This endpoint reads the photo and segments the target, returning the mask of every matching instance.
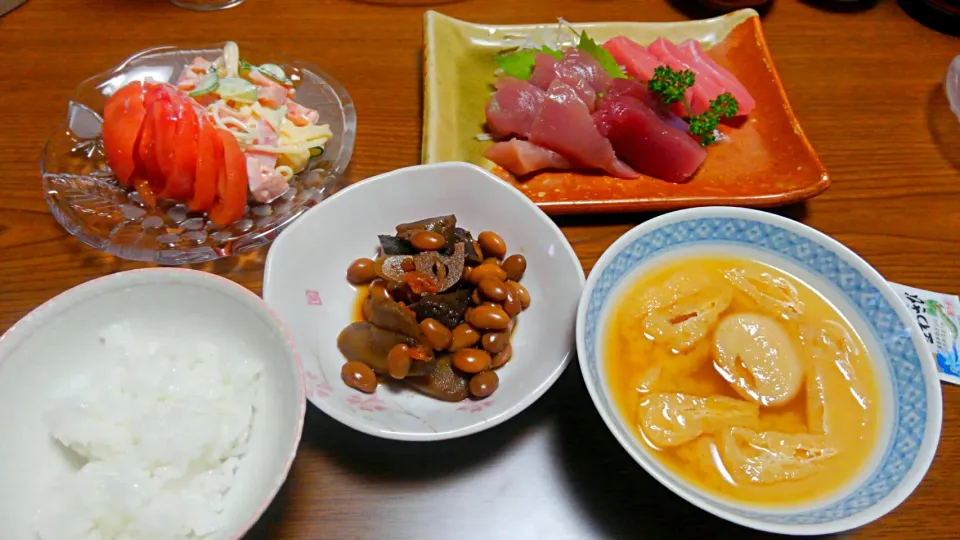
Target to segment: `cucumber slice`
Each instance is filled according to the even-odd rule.
[[[321,146],[316,146],[318,147],[313,147],[309,148],[309,152],[311,157],[316,157],[321,156],[324,152],[324,148]]]
[[[292,81],[288,78],[283,70],[280,66],[273,64],[264,64],[259,67],[259,71],[271,79],[281,84],[289,86],[293,85]]]
[[[198,97],[212,93],[218,89],[220,80],[216,72],[212,72],[206,74],[199,79],[194,90],[188,94],[192,97]]]
[[[249,82],[238,77],[228,77],[219,80],[218,94],[222,98],[239,102],[252,103],[256,102],[258,98],[257,90],[256,86]]]

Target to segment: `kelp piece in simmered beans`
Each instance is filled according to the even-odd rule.
[[[378,237],[382,253],[389,256],[396,255],[412,255],[416,253],[416,251],[409,242],[393,235],[378,235]]]
[[[424,296],[417,302],[409,306],[414,312],[418,321],[430,318],[438,321],[451,330],[463,322],[465,314],[470,304],[471,291],[467,289],[462,289],[457,291],[443,294],[429,294]]]

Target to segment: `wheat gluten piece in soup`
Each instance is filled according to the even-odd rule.
[[[684,480],[716,496],[742,503],[780,505],[808,502],[834,494],[857,475],[877,444],[879,417],[877,381],[864,345],[841,313],[801,280],[766,265],[747,259],[692,257],[664,264],[638,277],[613,308],[604,343],[604,363],[613,398],[619,411],[642,445],[665,467]]]

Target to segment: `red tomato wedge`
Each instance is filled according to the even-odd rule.
[[[146,109],[147,113],[144,122],[137,148],[136,160],[138,169],[153,183],[163,178],[157,161],[155,143],[155,124],[153,120],[153,107],[152,105]]]
[[[156,155],[156,134],[154,118],[154,104],[159,100],[169,99],[169,90],[160,84],[148,82],[144,84],[144,105],[146,113],[137,148],[136,158],[138,170],[150,180],[153,185],[162,189],[164,181]]]
[[[189,201],[193,193],[193,187],[196,174],[198,154],[198,118],[193,106],[182,100],[177,106],[180,119],[175,128],[173,163],[165,185],[164,196],[181,201]]]
[[[151,186],[156,193],[161,196],[166,196],[166,184],[172,174],[176,147],[176,128],[179,117],[175,105],[171,100],[159,99],[153,104],[153,112],[155,151],[156,158],[161,175],[159,179],[151,179]]]
[[[134,81],[121,88],[110,97],[105,105],[102,138],[107,161],[122,186],[130,187],[136,168],[135,153],[139,136],[146,112],[144,106],[143,86],[141,82]]]
[[[246,159],[234,135],[228,131],[218,129],[218,134],[223,147],[223,163],[218,176],[217,197],[209,213],[209,219],[218,225],[227,225],[241,218],[246,207],[247,189]]]
[[[188,204],[191,211],[209,211],[215,200],[218,189],[218,177],[223,161],[223,147],[217,129],[206,119],[200,117],[196,170],[196,177],[194,185],[193,195]]]

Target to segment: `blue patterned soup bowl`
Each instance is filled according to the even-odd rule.
[[[756,210],[710,207],[679,211],[656,217],[632,229],[607,249],[591,272],[582,296],[577,316],[577,346],[582,373],[593,401],[605,423],[626,451],[653,477],[680,496],[700,508],[732,522],[764,531],[798,535],[828,534],[859,527],[891,511],[911,494],[928,470],[935,453],[941,429],[942,403],[938,377],[914,318],[880,274],[849,249],[825,235],[798,222]],[[635,427],[634,411],[622,412],[612,387],[632,389],[608,364],[606,337],[620,302],[638,279],[655,269],[692,256],[745,259],[771,267],[802,282],[837,310],[859,337],[867,353],[864,361],[872,365],[876,384],[876,439],[872,449],[852,458],[862,460],[849,481],[816,498],[817,494],[793,501],[794,486],[790,483],[779,503],[744,502],[752,499],[729,497],[678,475],[686,469],[668,466],[644,439],[644,430]],[[714,358],[718,358],[720,345],[708,345]],[[712,447],[714,463],[722,463],[716,446]],[[807,382],[815,380],[812,374],[800,372]]]

